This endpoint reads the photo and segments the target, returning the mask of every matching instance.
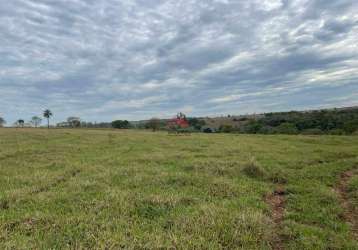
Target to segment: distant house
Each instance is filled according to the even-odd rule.
[[[63,128],[68,127],[69,127],[72,125],[68,122],[60,122],[62,123],[57,123],[56,126],[59,127],[65,127]]]

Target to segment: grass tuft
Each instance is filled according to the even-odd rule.
[[[247,177],[258,179],[262,180],[266,176],[266,172],[260,165],[256,160],[254,157],[251,157],[249,161],[244,168],[243,171]]]

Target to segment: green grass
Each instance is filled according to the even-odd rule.
[[[353,208],[355,208],[354,210],[357,215],[358,215],[358,175],[356,175],[350,180],[347,187],[348,191],[348,196],[351,202]]]
[[[343,211],[334,188],[341,173],[358,166],[358,137],[310,136],[262,136],[215,134],[194,134],[190,136],[171,136],[167,134],[135,131],[85,130],[0,129],[0,249],[86,249],[90,248],[105,249],[156,249],[160,248],[201,249],[272,249],[274,237],[281,237],[285,248],[290,249],[358,249],[357,239],[353,239],[349,225],[342,218]],[[275,226],[271,218],[271,208],[265,201],[264,197],[273,191],[277,185],[284,185],[287,191],[284,218],[280,227]],[[357,178],[350,183],[352,202],[357,202]]]

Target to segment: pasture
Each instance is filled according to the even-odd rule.
[[[160,132],[116,130],[0,129],[0,249],[235,249],[358,249],[357,233],[358,195],[358,136],[303,136],[212,134],[193,134],[189,136],[175,136]]]

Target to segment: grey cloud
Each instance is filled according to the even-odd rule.
[[[53,108],[59,121],[74,112],[85,119],[108,120],[121,116],[138,119],[176,112],[185,109],[193,115],[215,114],[219,112],[234,112],[243,113],[269,109],[272,98],[283,109],[310,107],[317,101],[302,99],[306,104],[300,104],[300,94],[305,95],[311,91],[322,92],[337,105],[348,103],[353,97],[344,98],[348,88],[352,91],[357,90],[358,66],[358,52],[353,45],[358,42],[357,16],[358,6],[354,0],[331,1],[315,0],[265,0],[259,1],[209,0],[90,0],[15,0],[2,2],[0,9],[0,111],[10,116],[9,120],[35,112],[44,107]],[[16,103],[20,97],[23,104]]]

